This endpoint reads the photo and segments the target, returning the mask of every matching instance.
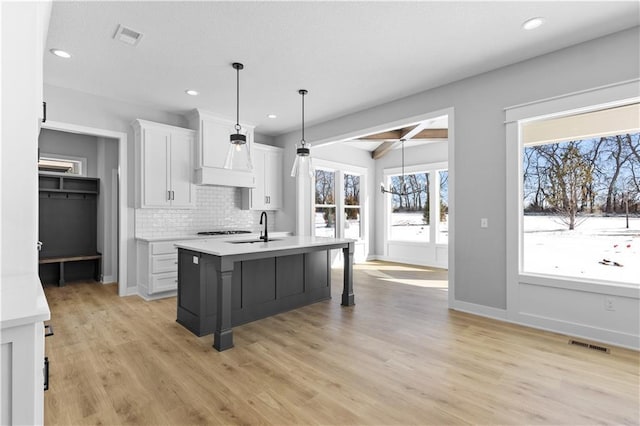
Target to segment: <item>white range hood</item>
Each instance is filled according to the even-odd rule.
[[[187,115],[190,128],[195,130],[197,134],[194,181],[195,185],[208,185],[256,188],[255,175],[253,171],[232,170],[223,168],[229,146],[229,135],[235,132],[235,121],[218,117],[207,111],[196,109]],[[254,133],[254,126],[241,123],[242,129],[246,133],[248,150],[252,152]]]
[[[195,170],[194,179],[194,183],[197,185],[204,185],[225,186],[249,188],[256,188],[255,177],[254,172],[230,170],[222,168],[208,167],[202,167]]]

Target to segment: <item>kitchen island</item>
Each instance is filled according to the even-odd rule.
[[[353,262],[354,240],[301,236],[277,238],[265,242],[258,239],[235,238],[220,240],[178,242],[178,280],[177,321],[198,336],[214,333],[214,348],[221,352],[234,346],[232,327],[331,298],[331,249],[343,250],[344,264],[343,290],[341,305],[348,306],[354,305],[353,282]]]

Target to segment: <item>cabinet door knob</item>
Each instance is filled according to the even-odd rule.
[[[43,101],[42,103],[43,105],[43,114],[42,123],[46,122],[47,118],[47,107],[46,102]]]

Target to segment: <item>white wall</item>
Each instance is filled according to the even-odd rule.
[[[636,78],[640,75],[640,31],[637,27],[627,30],[437,88],[307,128],[305,134],[310,143],[317,145],[318,141],[339,140],[360,130],[451,107],[455,110],[455,117],[449,127],[455,131],[455,156],[449,159],[450,167],[454,167],[455,191],[451,216],[455,224],[453,264],[453,301],[465,303],[468,308],[485,313],[506,311],[506,169],[505,108],[511,106]],[[299,131],[277,137],[276,144],[286,148],[285,160],[289,165],[293,158],[293,147],[299,137]],[[281,216],[288,221],[295,220],[295,202],[286,204]],[[479,225],[481,216],[489,219],[489,229],[481,229]],[[287,193],[294,194],[293,184],[288,177]]]
[[[44,84],[44,94],[47,105],[48,120],[52,121],[66,123],[112,131],[127,133],[128,137],[127,155],[128,161],[127,168],[129,178],[127,184],[128,191],[127,216],[128,284],[129,289],[136,287],[136,255],[134,235],[134,199],[135,193],[134,186],[135,182],[134,177],[134,135],[130,123],[137,118],[183,127],[186,127],[186,121],[183,116],[167,112],[155,110],[147,106],[127,103],[112,99],[96,96],[73,90]]]
[[[39,46],[39,31],[25,31],[24,23],[36,24],[37,7],[21,8],[18,3],[4,3],[0,6],[2,13],[2,53],[1,108],[0,179],[1,185],[0,199],[1,211],[1,262],[0,267],[2,277],[25,275],[37,276],[38,189],[38,177],[36,171],[38,131],[36,118],[39,114],[37,102],[39,90],[37,86],[39,71],[33,66],[42,62],[33,59],[43,52],[32,49]],[[24,32],[18,40],[11,39]]]

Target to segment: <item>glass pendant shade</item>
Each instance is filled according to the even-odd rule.
[[[310,152],[311,145],[305,142],[304,121],[304,96],[309,92],[303,88],[298,91],[302,98],[302,133],[301,144],[296,146],[296,157],[291,172],[291,176],[295,177],[308,175],[310,177],[314,177],[314,172]]]
[[[300,146],[296,145],[296,155],[294,163],[291,172],[291,177],[303,176],[307,175],[310,177],[314,177],[314,172],[312,163],[312,159],[310,155],[310,144],[305,144],[304,146]]]
[[[224,166],[225,169],[253,171],[253,167],[249,149],[246,140],[246,135],[240,134],[232,134],[230,138],[230,142]]]

